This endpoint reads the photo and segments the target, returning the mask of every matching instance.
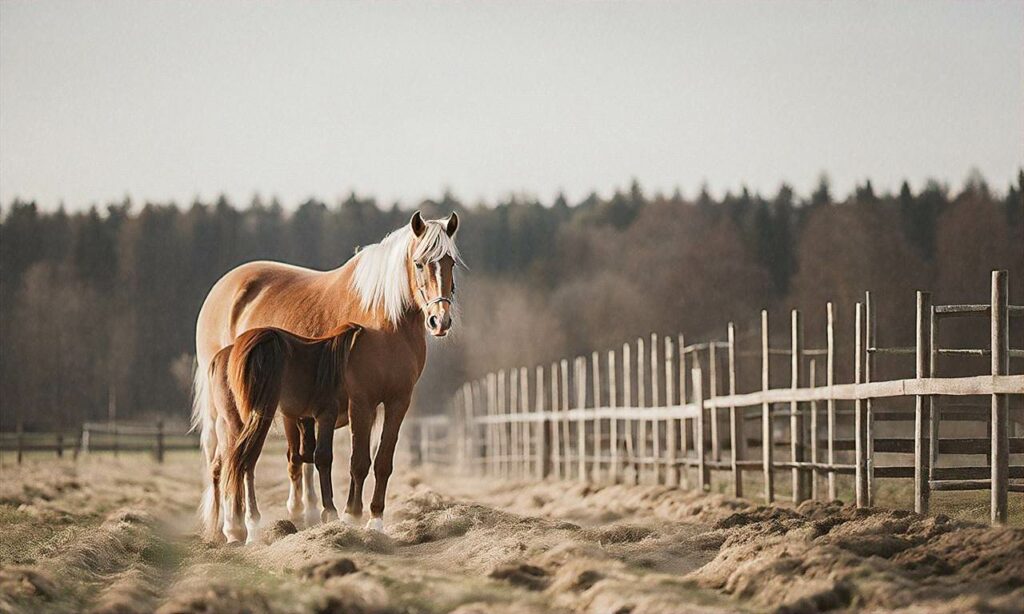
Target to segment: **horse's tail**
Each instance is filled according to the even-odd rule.
[[[215,477],[211,477],[215,466],[215,457],[217,453],[217,438],[211,393],[209,366],[200,364],[197,357],[194,363],[192,410],[190,431],[200,430],[200,441],[205,468],[204,474],[209,477],[207,487],[197,511],[208,533],[214,532],[219,516],[219,498],[216,493]]]
[[[282,332],[271,328],[249,330],[236,339],[229,361],[228,372],[229,384],[240,414],[246,421],[228,456],[224,469],[225,481],[225,493],[232,497],[236,508],[241,504],[243,493],[242,487],[245,474],[253,470],[260,454],[279,402],[284,368],[288,352],[288,346]]]

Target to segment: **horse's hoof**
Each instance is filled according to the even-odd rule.
[[[321,522],[321,515],[315,510],[311,510],[304,515],[304,521],[307,528],[313,527]]]
[[[381,532],[383,532],[384,524],[382,518],[372,517],[368,522],[365,529]]]
[[[352,514],[346,512],[342,519],[345,524],[352,526],[358,526],[360,523],[360,517],[355,516]]]
[[[231,547],[241,546],[246,541],[246,534],[235,531],[230,533],[226,532],[224,533],[225,540],[223,545]]]
[[[260,541],[261,536],[258,527],[254,526],[248,529],[246,538],[245,543],[248,545],[256,543]]]
[[[320,519],[322,523],[326,523],[338,520],[339,516],[337,510],[333,509],[325,509],[321,511]]]

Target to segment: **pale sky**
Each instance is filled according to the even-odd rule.
[[[293,207],[311,194],[332,202],[351,191],[407,204],[451,190],[464,201],[493,200],[516,191],[549,201],[561,189],[575,202],[593,189],[605,195],[636,177],[647,191],[680,189],[692,197],[705,180],[716,194],[743,184],[770,194],[785,180],[806,194],[822,170],[830,174],[836,194],[845,195],[856,182],[871,177],[877,189],[897,188],[904,177],[917,187],[931,176],[958,186],[975,166],[1002,192],[1024,161],[1024,2],[491,3],[179,2],[4,2],[0,6],[0,202],[32,197],[48,210],[63,201],[70,210],[131,195],[136,201],[211,199],[222,192],[243,205],[257,192]]]

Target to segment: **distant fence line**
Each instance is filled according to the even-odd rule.
[[[447,415],[412,420],[410,441],[414,461],[447,464],[473,473],[511,478],[649,482],[690,487],[689,469],[695,470],[697,488],[709,489],[711,471],[730,473],[733,495],[744,496],[743,472],[761,474],[765,502],[776,500],[776,472],[789,470],[793,501],[837,497],[836,475],[853,475],[856,506],[872,506],[878,478],[914,478],[914,511],[927,514],[932,490],[991,490],[991,522],[1006,523],[1009,492],[1024,492],[1024,465],[1010,465],[1010,454],[1024,453],[1024,438],[1016,436],[1024,415],[1009,419],[1009,396],[1024,394],[1024,375],[1009,373],[1010,358],[1024,357],[1024,349],[1009,347],[1010,318],[1024,316],[1024,306],[1009,305],[1007,271],[993,271],[989,304],[934,305],[929,292],[917,292],[915,347],[882,347],[876,340],[877,321],[871,292],[855,305],[854,382],[836,382],[835,318],[832,302],[826,305],[826,348],[804,348],[801,313],[794,309],[790,315],[790,348],[769,347],[769,312],[761,311],[759,352],[738,352],[734,324],[728,324],[726,340],[687,345],[682,334],[675,338],[652,335],[646,351],[644,337],[602,355],[597,352],[544,367],[504,369],[463,385],[450,402]],[[988,319],[991,340],[989,348],[942,348],[936,342],[938,327],[947,318]],[[990,373],[967,377],[936,377],[935,364],[939,355],[991,357]],[[881,354],[914,355],[914,378],[880,380],[874,360]],[[742,393],[737,391],[737,357],[760,357],[761,389]],[[939,437],[939,424],[945,420],[985,425],[985,437]],[[788,356],[789,387],[770,388],[772,356]],[[913,423],[912,437],[876,436],[876,422]],[[939,466],[940,454],[984,456],[986,462],[960,466]],[[887,400],[913,396],[914,409],[887,406]],[[959,402],[973,395],[990,397],[986,403]],[[760,429],[747,428],[751,421],[760,421]]]
[[[88,422],[83,424],[80,430],[71,433],[57,432],[25,432],[22,423],[15,432],[0,432],[0,451],[15,451],[18,464],[23,463],[24,455],[29,452],[54,452],[59,459],[67,452],[71,452],[74,458],[93,452],[111,452],[116,456],[123,452],[152,452],[157,462],[163,462],[166,451],[195,450],[199,448],[198,436],[185,433],[184,427],[168,432],[163,421],[159,420],[152,424],[131,424],[112,422]]]

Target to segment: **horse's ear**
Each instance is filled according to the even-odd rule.
[[[422,218],[421,213],[417,210],[413,215],[410,221],[410,225],[415,236],[420,237],[426,229],[426,225]]]
[[[459,219],[457,213],[452,212],[448,218],[446,225],[446,234],[450,237],[454,236],[458,228],[459,223]]]

